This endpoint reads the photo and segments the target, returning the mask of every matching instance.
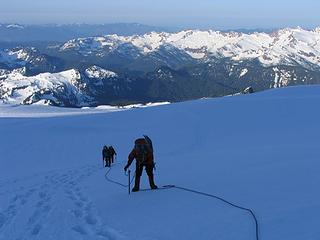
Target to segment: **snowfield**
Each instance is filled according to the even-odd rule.
[[[102,168],[101,149],[104,144],[113,145],[118,152],[116,163],[107,176],[124,184],[128,183],[123,168],[135,138],[148,134],[153,140],[157,165],[155,180],[158,186],[172,184],[220,196],[238,205],[253,209],[258,219],[260,239],[276,240],[281,239],[299,240],[319,239],[320,195],[319,191],[320,115],[318,110],[320,102],[320,85],[272,90],[257,94],[192,101],[183,103],[113,112],[100,112],[85,110],[72,110],[39,106],[0,106],[0,157],[0,239],[91,240],[117,239],[158,240],[195,239],[244,240],[255,239],[255,226],[252,217],[246,212],[228,205],[218,200],[177,189],[171,189],[133,193],[129,196],[126,188],[108,182],[105,177],[107,169]],[[142,177],[142,188],[148,188],[145,172]]]
[[[39,103],[32,105],[12,105],[0,103],[0,118],[9,118],[7,117],[13,118],[17,117],[22,118],[27,118],[34,117],[38,118],[47,117],[68,116],[73,115],[80,115],[100,113],[107,113],[128,110],[138,108],[143,108],[152,107],[170,104],[170,102],[161,102],[142,104],[135,104],[122,106],[118,106],[102,105],[95,107],[71,108],[66,108],[49,106],[44,103],[40,101]]]

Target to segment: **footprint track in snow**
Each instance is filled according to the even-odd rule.
[[[11,199],[8,206],[5,210],[0,213],[0,231],[6,225],[10,225],[15,218],[18,213],[20,208],[28,202],[30,197],[36,192],[36,191],[37,190],[32,188],[24,192],[15,194]]]
[[[77,224],[71,227],[74,232],[84,237],[84,239],[106,239],[112,240],[117,238],[114,233],[103,225],[101,220],[99,216],[93,206],[93,203],[83,196],[79,190],[77,191],[70,191],[69,196],[74,202],[74,208],[71,212],[77,220]]]
[[[24,229],[10,237],[16,239],[31,239],[40,234],[47,217],[54,207],[56,198],[60,197],[61,190],[70,189],[75,192],[77,199],[77,208],[83,210],[78,210],[74,212],[74,215],[85,220],[87,225],[95,225],[98,221],[93,214],[87,215],[85,211],[91,208],[88,203],[88,198],[82,194],[81,190],[78,186],[83,180],[89,177],[99,169],[93,166],[86,166],[78,169],[68,170],[61,172],[55,171],[51,171],[44,175],[39,176],[39,174],[27,178],[29,182],[23,183],[20,179],[10,181],[11,184],[8,184],[8,190],[0,193],[0,196],[5,195],[7,199],[9,195],[13,195],[10,199],[6,208],[0,212],[0,231],[5,238],[7,233],[8,234],[12,235],[11,228],[15,228],[15,220],[24,215],[25,220]],[[79,230],[78,232],[86,233],[88,231],[81,231],[80,228],[74,228]],[[1,186],[3,191],[4,187],[5,186]],[[75,201],[75,199],[71,199],[71,201]]]
[[[48,175],[44,178],[47,180],[40,188],[37,195],[38,200],[35,206],[35,210],[31,216],[30,216],[27,224],[28,228],[29,235],[34,236],[38,235],[43,227],[43,222],[50,212],[54,206],[51,200],[59,191],[61,189],[68,189],[69,191],[74,190],[78,193],[80,193],[80,188],[76,186],[78,185],[80,180],[83,180],[83,174],[78,170],[70,170],[64,173]],[[81,202],[86,198],[81,195],[80,200],[81,201],[77,201],[78,206],[81,207],[85,205]],[[87,232],[79,228],[74,229],[83,234]],[[83,171],[87,171],[89,169],[84,167]],[[89,176],[94,172],[90,172]],[[90,219],[90,220],[95,221]]]

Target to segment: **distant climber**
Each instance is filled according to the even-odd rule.
[[[102,152],[103,160],[104,162],[105,160],[105,167],[111,167],[111,156],[112,156],[111,152],[108,147],[108,146],[105,145],[103,148]]]
[[[114,156],[116,155],[117,157],[117,154],[114,148],[112,147],[114,146],[109,146],[109,150],[111,155],[111,163],[114,163]]]
[[[140,138],[135,140],[135,145],[128,157],[128,161],[126,166],[124,168],[125,172],[129,168],[135,158],[136,160],[136,167],[135,180],[135,184],[132,190],[134,192],[135,192],[139,191],[140,187],[140,180],[143,170],[144,167],[149,178],[149,182],[151,189],[155,189],[159,188],[155,185],[154,180],[153,170],[155,166],[153,152],[153,148],[151,140],[146,136],[143,137],[145,138]]]

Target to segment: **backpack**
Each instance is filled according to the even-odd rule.
[[[110,145],[108,149],[109,151],[111,156],[115,155],[116,153],[113,147],[111,146]]]
[[[145,140],[146,140],[148,146],[151,152],[153,153],[153,146],[152,141],[147,135],[143,135]]]
[[[140,138],[135,141],[135,145],[134,148],[136,152],[137,156],[136,158],[142,163],[144,163],[148,155],[148,154],[152,153],[152,149],[148,143],[145,138]]]
[[[110,152],[109,148],[105,145],[103,148],[103,153],[104,157],[110,157]]]

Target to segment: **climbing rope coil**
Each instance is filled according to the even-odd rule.
[[[174,185],[164,185],[159,189],[176,189],[191,193],[192,193],[208,197],[213,198],[222,202],[232,207],[245,211],[250,214],[250,215],[253,219],[255,224],[255,240],[259,240],[259,224],[256,216],[253,210],[252,209],[243,207],[233,203],[221,197],[192,189],[178,186]],[[135,177],[135,173],[130,179],[130,174],[125,176],[129,176],[129,180],[128,184],[124,184],[120,182],[116,181],[112,179],[108,176],[112,169],[112,167],[110,167],[107,171],[105,175],[105,179],[109,182],[115,184],[124,188],[130,188],[132,184]],[[113,165],[120,165],[120,163],[117,163]]]

